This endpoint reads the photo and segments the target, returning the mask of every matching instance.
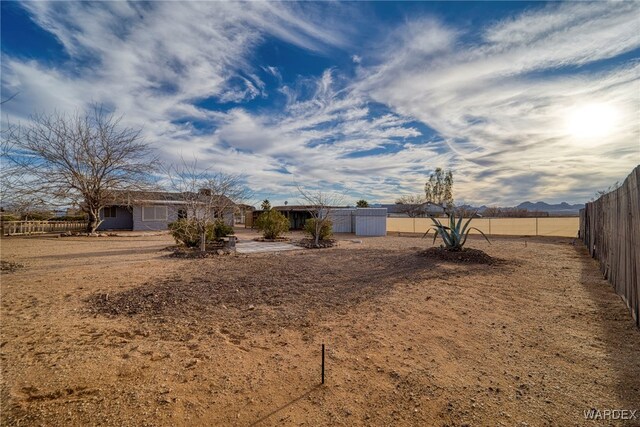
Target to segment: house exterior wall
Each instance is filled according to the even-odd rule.
[[[135,231],[151,231],[168,230],[168,224],[178,219],[178,211],[183,208],[179,205],[170,205],[154,204],[146,206],[167,206],[167,220],[154,221],[144,220],[143,222],[142,215],[143,205],[134,206],[132,213],[133,225],[132,229]],[[227,225],[234,226],[234,218],[233,211],[230,210],[224,214],[224,221]]]
[[[232,211],[228,211],[230,212],[227,212],[223,215],[225,224],[226,224],[233,227],[235,225],[235,221],[234,212]]]
[[[98,230],[129,230],[133,229],[133,217],[132,213],[131,208],[126,207],[122,206],[116,206],[116,217],[104,217],[104,210],[100,210],[100,218],[102,222],[98,228]]]
[[[168,224],[178,219],[178,214],[179,206],[171,205],[166,206],[167,208],[167,220],[161,221],[143,221],[142,216],[142,205],[137,205],[132,207],[133,225],[133,231],[147,231],[168,230]],[[152,206],[165,206],[160,204],[155,204]]]
[[[308,219],[312,218],[312,214],[307,211],[291,210],[286,210],[278,209],[279,212],[289,219],[290,225],[289,224],[290,230],[298,230],[303,229],[305,224]],[[254,217],[253,225],[258,216],[264,211],[258,211],[259,213]]]

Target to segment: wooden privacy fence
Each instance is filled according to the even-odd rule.
[[[1,221],[1,235],[20,235],[42,233],[51,233],[71,231],[84,231],[87,227],[87,221]]]
[[[471,226],[476,227],[486,234],[491,235],[538,236],[577,237],[579,228],[579,217],[545,217],[543,218],[476,218],[471,222]],[[397,218],[389,217],[387,220],[387,232],[412,233],[425,233],[434,223],[428,218]],[[470,234],[480,234],[476,231],[472,230]]]
[[[580,234],[592,257],[598,259],[600,263],[600,268],[604,276],[613,286],[617,294],[621,296],[629,308],[637,326],[640,326],[640,169],[638,165],[618,189],[604,195],[594,202],[587,203],[585,208],[580,212]]]

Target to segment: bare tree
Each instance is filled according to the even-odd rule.
[[[397,199],[395,203],[398,205],[400,212],[405,214],[409,217],[413,218],[418,217],[422,217],[425,215],[424,206],[426,200],[423,196],[419,195],[404,195]]]
[[[47,205],[41,200],[34,200],[19,193],[24,175],[20,167],[14,160],[12,156],[16,149],[12,141],[7,137],[16,129],[11,123],[7,123],[0,131],[0,205],[3,211],[9,211],[18,215],[27,217],[33,210],[42,210]],[[0,101],[0,106],[14,99],[20,92],[16,92],[7,99]]]
[[[8,140],[7,136],[13,128],[10,124],[7,129],[3,129],[0,144],[0,203],[3,211],[12,213],[23,219],[28,220],[33,214],[38,213],[51,212],[51,205],[47,199],[43,197],[43,194],[27,190],[30,186],[28,182],[34,178],[27,176],[22,168],[15,158],[16,148],[12,142]]]
[[[179,193],[180,206],[184,211],[188,225],[193,225],[199,237],[201,251],[206,251],[207,237],[208,230],[215,226],[218,221],[233,227],[233,217],[237,204],[248,200],[251,193],[244,184],[244,179],[241,175],[227,174],[199,168],[197,160],[187,163],[183,158],[180,164],[171,166],[168,171],[169,185],[172,191]]]
[[[520,218],[539,217],[548,217],[550,212],[541,211],[537,210],[533,211],[523,208],[513,207],[509,207],[503,208],[495,206],[490,206],[485,208],[482,212],[482,216],[487,218],[498,217]]]
[[[34,114],[27,125],[11,127],[7,135],[7,142],[13,148],[10,156],[12,163],[21,170],[21,174],[16,191],[24,197],[68,204],[75,203],[88,215],[87,231],[93,234],[100,224],[100,210],[113,200],[115,191],[129,191],[147,188],[151,182],[151,173],[156,169],[157,161],[150,146],[141,139],[141,130],[122,126],[121,118],[106,112],[99,106],[95,106],[85,113],[68,114],[57,112],[50,114]]]
[[[0,202],[3,209],[8,209],[10,205],[12,210],[20,210],[13,208],[17,197],[16,192],[21,175],[20,169],[13,159],[11,155],[14,151],[13,145],[8,139],[9,129],[2,129],[2,138],[0,141]],[[23,205],[23,203],[18,203],[18,205]]]
[[[489,206],[482,213],[484,217],[498,217],[502,216],[502,210],[500,207],[496,206]]]
[[[467,218],[469,218],[476,217],[478,214],[478,210],[470,207],[462,206],[455,207],[455,208],[453,212],[456,216]]]
[[[322,228],[331,222],[330,214],[333,209],[343,203],[344,199],[344,195],[319,190],[315,191],[307,190],[298,185],[296,186],[301,198],[304,202],[303,204],[307,206],[307,210],[314,220],[314,245],[319,248],[319,241]]]
[[[15,93],[6,99],[0,101],[0,105],[2,105],[8,102],[9,102],[15,98],[20,92],[17,92]]]

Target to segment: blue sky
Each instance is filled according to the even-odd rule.
[[[167,162],[194,157],[214,170],[245,174],[258,199],[268,197],[275,203],[297,200],[295,185],[347,193],[347,202],[361,198],[388,203],[402,195],[420,193],[430,172],[438,166],[454,170],[454,195],[458,203],[513,205],[526,200],[585,202],[597,191],[623,179],[640,160],[640,3],[442,2],[306,2],[302,3],[134,2],[2,2],[2,99],[18,94],[2,108],[2,121],[26,121],[33,112],[82,109],[97,101],[124,115],[125,124],[142,128],[145,137]]]

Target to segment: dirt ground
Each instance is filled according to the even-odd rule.
[[[473,238],[467,244],[503,261],[489,265],[459,264],[418,256],[432,241],[413,237],[358,238],[342,235],[336,248],[267,254],[233,255],[191,260],[171,258],[165,248],[172,243],[168,236],[137,237],[5,238],[1,240],[1,259],[19,267],[1,273],[1,425],[85,425],[228,425],[232,426],[303,425],[527,426],[640,425],[640,418],[627,422],[585,421],[585,409],[640,409],[640,335],[627,311],[584,248],[568,239],[494,238],[491,245]],[[326,385],[320,386],[321,343],[326,343]]]

